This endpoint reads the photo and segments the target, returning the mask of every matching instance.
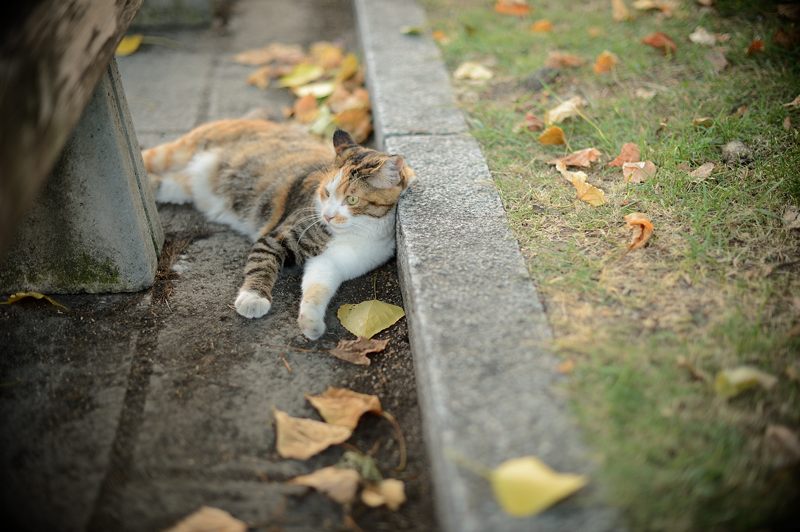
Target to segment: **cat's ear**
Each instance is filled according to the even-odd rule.
[[[386,189],[400,186],[404,191],[414,178],[414,173],[412,169],[405,164],[403,157],[399,155],[391,155],[379,169],[365,180],[375,188]]]
[[[344,152],[350,148],[358,146],[357,145],[351,136],[345,131],[340,129],[336,129],[333,135],[333,145],[337,156],[341,156]]]

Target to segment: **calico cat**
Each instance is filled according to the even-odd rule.
[[[254,119],[231,119],[201,125],[177,140],[143,151],[142,155],[158,202],[193,203],[209,220],[226,224],[254,241],[244,269],[244,281],[235,300],[235,311],[247,318],[259,318],[271,310],[272,288],[286,259],[304,267],[298,323],[304,335],[313,341],[325,332],[324,316],[329,302],[342,282],[359,276],[386,262],[395,252],[394,224],[397,200],[415,176],[400,155],[392,155],[359,146],[348,133],[337,129],[333,136],[333,149],[298,126]]]

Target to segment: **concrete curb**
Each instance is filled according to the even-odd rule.
[[[600,530],[619,530],[617,513],[603,504],[598,488],[592,485],[578,495],[534,518],[514,519],[503,513],[492,497],[490,484],[458,464],[467,461],[493,467],[510,458],[534,454],[556,470],[591,474],[593,464],[568,411],[556,370],[557,360],[547,349],[551,334],[544,312],[514,237],[506,224],[505,213],[478,144],[469,135],[461,112],[456,108],[447,74],[437,49],[428,37],[402,35],[402,26],[426,26],[425,14],[413,0],[354,0],[372,102],[378,146],[404,156],[419,178],[398,209],[398,264],[415,364],[427,447],[432,467],[438,517],[442,528],[450,532]]]

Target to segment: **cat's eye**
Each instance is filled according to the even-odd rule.
[[[322,188],[321,191],[321,195],[323,198],[327,198],[331,195],[330,194],[326,188]]]
[[[350,195],[346,197],[346,201],[349,205],[354,206],[358,204],[359,202],[359,197]]]

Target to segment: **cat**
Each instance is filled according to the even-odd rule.
[[[272,289],[286,258],[303,267],[302,295],[297,322],[303,334],[310,340],[316,340],[325,333],[325,315],[328,304],[342,282],[364,274],[390,259],[395,251],[395,217],[397,201],[416,175],[400,155],[388,154],[358,145],[347,132],[337,129],[332,136],[332,146],[312,136],[299,126],[258,119],[229,119],[201,125],[177,140],[144,150],[142,155],[157,201],[164,203],[191,203],[211,221],[226,224],[254,242],[244,267],[244,279],[234,303],[237,313],[247,318],[260,318],[272,307]]]

